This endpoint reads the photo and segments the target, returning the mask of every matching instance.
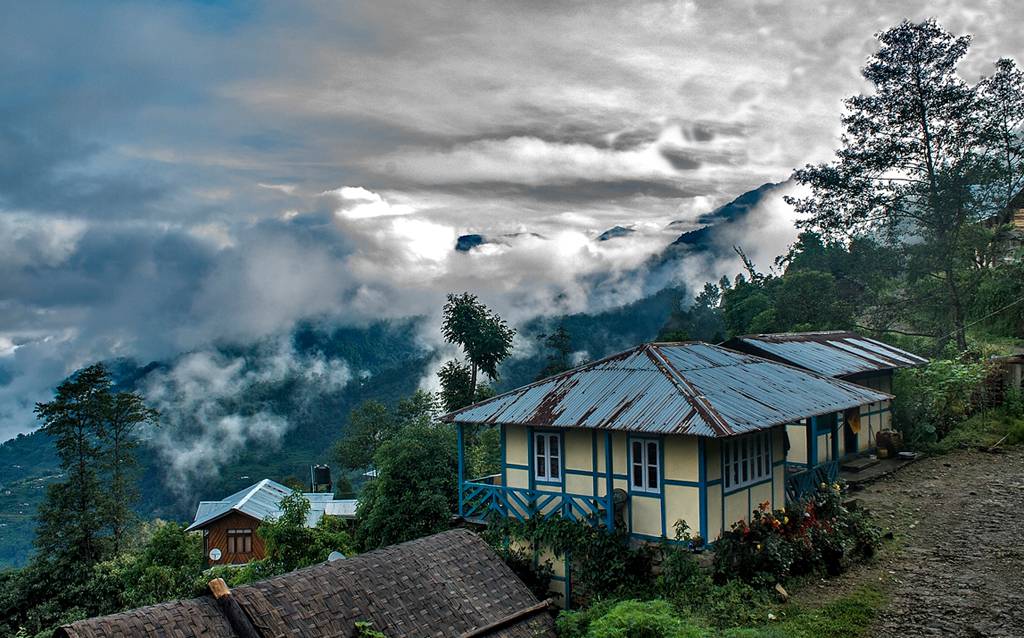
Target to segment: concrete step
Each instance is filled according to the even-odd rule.
[[[862,457],[857,458],[842,462],[841,467],[842,471],[857,473],[878,464],[879,462],[878,458]]]

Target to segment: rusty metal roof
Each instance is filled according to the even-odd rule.
[[[891,398],[888,394],[719,346],[697,343],[648,343],[554,376],[445,415],[447,421],[466,424],[508,424],[553,427],[595,428],[658,434],[686,434],[710,437],[730,436]]]
[[[839,377],[915,366],[928,363],[927,359],[887,344],[848,331],[822,331],[814,332],[763,334],[741,336],[726,342],[724,346],[782,361],[826,376]]]

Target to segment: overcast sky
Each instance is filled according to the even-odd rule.
[[[857,70],[874,48],[873,33],[906,18],[938,17],[947,28],[976,35],[965,73],[972,80],[1001,55],[1022,59],[1018,2],[681,2],[677,3],[464,1],[458,2],[33,2],[7,3],[0,25],[0,440],[32,427],[31,409],[65,374],[94,359],[123,355],[148,360],[227,341],[244,342],[285,333],[303,317],[350,323],[437,310],[446,290],[472,289],[515,321],[539,312],[588,309],[596,302],[585,275],[628,269],[672,240],[668,222],[689,219],[765,182],[785,180],[796,165],[827,159],[836,144],[842,97],[865,90]],[[778,201],[768,214],[785,220],[785,229],[747,239],[766,260],[793,235]],[[457,235],[477,232],[502,240],[467,254],[452,251]],[[597,234],[616,224],[637,229],[629,238],[596,243]]]

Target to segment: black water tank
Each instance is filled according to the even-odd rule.
[[[331,491],[331,479],[329,466],[325,465],[315,465],[313,469],[313,484],[312,488],[313,492],[327,492]]]

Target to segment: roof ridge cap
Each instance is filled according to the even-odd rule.
[[[248,493],[232,508],[234,509],[239,509],[257,492],[270,480],[265,478],[256,484],[252,486]]]
[[[724,418],[698,389],[679,371],[675,369],[660,350],[660,345],[655,343],[644,344],[644,351],[661,372],[671,381],[679,393],[704,420],[713,431],[722,436],[727,436],[735,434]]]

